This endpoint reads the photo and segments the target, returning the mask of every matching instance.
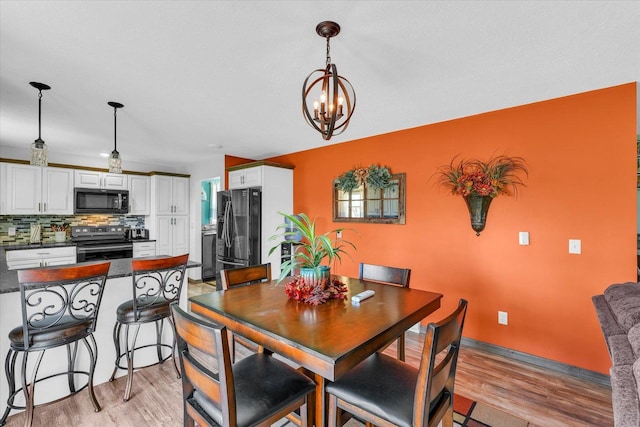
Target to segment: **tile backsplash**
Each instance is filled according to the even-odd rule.
[[[104,225],[121,225],[128,226],[132,228],[145,228],[144,216],[102,215],[80,215],[58,216],[43,216],[0,216],[0,244],[23,243],[29,243],[30,239],[30,230],[32,224],[40,224],[42,232],[41,239],[42,243],[55,242],[53,226],[72,226],[89,225],[93,226]],[[9,236],[9,228],[15,228],[15,236]],[[70,240],[70,229],[67,232],[67,240]]]

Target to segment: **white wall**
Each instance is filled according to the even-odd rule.
[[[197,262],[202,262],[201,233],[201,208],[200,189],[201,181],[217,177],[221,178],[221,188],[225,188],[225,170],[224,155],[217,155],[200,162],[189,165],[189,169],[186,173],[190,174],[190,260]],[[201,269],[192,268],[188,270],[190,280],[201,280]]]

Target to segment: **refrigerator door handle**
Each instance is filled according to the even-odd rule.
[[[223,264],[239,266],[247,266],[247,263],[245,262],[234,262],[218,260]]]

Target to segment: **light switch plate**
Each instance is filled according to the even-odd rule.
[[[520,231],[522,232],[519,232],[519,245],[529,245],[529,232],[524,231]]]
[[[9,227],[8,230],[8,236],[15,236],[16,234],[16,227]]]
[[[581,254],[581,240],[577,239],[569,239],[569,253],[572,254]]]

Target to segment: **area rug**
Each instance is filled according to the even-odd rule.
[[[477,402],[456,394],[454,397],[454,425],[462,427],[525,427],[530,424],[526,421],[485,404]],[[365,424],[356,419],[350,419],[343,427],[361,427]]]

